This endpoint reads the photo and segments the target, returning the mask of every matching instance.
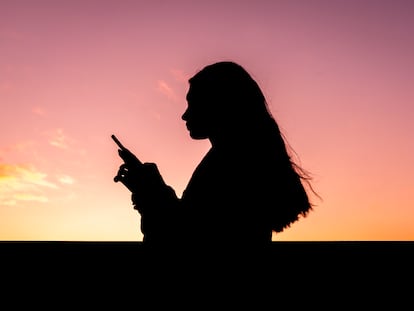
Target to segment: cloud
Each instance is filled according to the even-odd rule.
[[[48,190],[58,189],[60,187],[47,179],[47,174],[39,171],[33,167],[27,165],[9,164],[4,164],[0,164],[0,205],[15,205],[20,201],[26,201],[47,202],[48,198],[44,193]]]
[[[42,195],[38,195],[27,193],[17,193],[12,196],[17,200],[24,201],[30,201],[47,202],[48,200],[48,198],[46,196]]]
[[[179,98],[177,91],[177,87],[181,92],[181,88],[188,86],[188,82],[190,75],[179,69],[170,69],[169,74],[170,82],[166,82],[166,80],[161,79],[157,80],[157,90],[164,95],[170,100],[177,102]]]
[[[58,181],[63,184],[74,184],[75,180],[71,176],[65,175],[59,175],[61,176],[57,176]]]
[[[34,168],[30,166],[26,165],[10,164],[0,164],[0,184],[8,183],[6,185],[8,188],[19,189],[20,186],[25,187],[32,185],[35,186],[40,186],[55,189],[59,187],[46,179],[47,174],[38,171]]]
[[[175,92],[171,86],[166,82],[163,80],[158,80],[157,83],[157,90],[159,91],[166,96],[167,96],[167,98],[174,101],[177,100],[177,96]]]
[[[65,134],[62,128],[58,128],[53,130],[46,133],[47,137],[48,135],[48,140],[49,144],[55,147],[62,149],[68,149],[70,145],[75,141]]]

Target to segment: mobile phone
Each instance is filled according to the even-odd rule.
[[[111,137],[113,140],[122,151],[126,151],[127,150],[119,140],[113,133],[111,136]],[[114,177],[114,181],[116,182],[120,181],[120,177],[118,175]]]
[[[123,145],[113,133],[111,136],[111,137],[121,150],[127,150]]]
[[[124,163],[131,168],[134,167],[141,166],[142,162],[131,152],[124,146],[114,134],[110,136],[120,149],[118,152],[120,157],[124,160]],[[128,186],[128,185],[123,182],[120,175],[118,175],[114,177],[114,181],[116,182],[121,181],[126,187],[132,191]]]
[[[111,137],[120,149],[123,152],[119,153],[119,154],[124,161],[127,165],[141,165],[142,163],[131,151],[124,146],[114,134],[112,134]]]

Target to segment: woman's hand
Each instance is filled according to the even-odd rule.
[[[125,162],[120,166],[116,176],[114,178],[114,182],[120,182],[126,186],[133,194],[141,198],[145,198],[145,201],[156,196],[167,186],[164,181],[160,173],[156,164],[147,162],[143,163],[132,153],[128,150],[119,150],[118,152],[120,156]]]
[[[114,178],[115,183],[116,182],[120,182],[126,186],[131,192],[135,192],[138,184],[139,184],[138,180],[140,167],[138,166],[134,166],[128,165],[124,162],[119,168],[117,174]]]
[[[120,166],[117,174],[114,178],[114,181],[123,183],[132,193],[134,190],[140,170],[143,165],[141,161],[131,152],[127,149],[119,149],[118,152],[119,156],[123,159],[124,163]]]

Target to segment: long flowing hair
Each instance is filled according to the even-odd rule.
[[[299,165],[297,155],[280,130],[279,126],[269,109],[266,99],[259,85],[243,67],[233,61],[222,61],[206,66],[189,80],[190,84],[196,84],[206,88],[205,95],[210,96],[208,104],[217,106],[212,108],[215,111],[219,111],[223,118],[231,119],[230,126],[235,126],[243,132],[243,137],[255,141],[263,141],[271,147],[267,149],[272,156],[282,180],[276,183],[278,188],[276,193],[279,193],[276,206],[269,211],[270,225],[273,231],[280,232],[302,217],[306,217],[314,206],[310,201],[308,193],[310,191],[319,196],[312,187],[311,183],[312,179],[311,174]]]

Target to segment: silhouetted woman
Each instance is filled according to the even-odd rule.
[[[165,184],[154,162],[141,164],[129,151],[119,150],[119,154],[125,163],[120,168],[116,177],[131,190],[134,207],[141,214],[141,229],[146,243],[188,243],[226,245],[241,243],[245,245],[259,245],[271,242],[272,232],[281,232],[310,211],[312,207],[303,183],[309,181],[308,175],[297,165],[293,161],[277,124],[268,109],[264,95],[256,82],[241,66],[233,62],[218,62],[205,67],[189,80],[189,89],[186,97],[188,105],[182,117],[192,139],[209,139],[212,146],[195,170],[181,198],[177,197],[173,189]]]

